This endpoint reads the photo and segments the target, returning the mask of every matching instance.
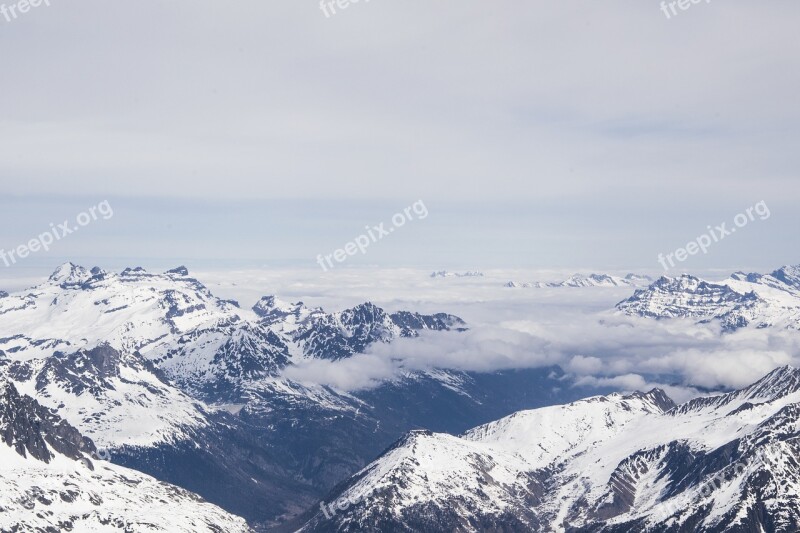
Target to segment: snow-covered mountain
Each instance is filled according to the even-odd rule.
[[[0,299],[0,375],[60,415],[104,447],[112,450],[114,461],[180,485],[259,523],[298,511],[375,455],[385,436],[373,441],[330,486],[315,476],[298,476],[296,454],[309,461],[317,452],[299,447],[306,433],[286,427],[281,435],[260,435],[254,424],[274,419],[286,421],[301,403],[307,411],[302,424],[312,433],[320,430],[326,414],[336,413],[342,404],[348,409],[358,400],[322,387],[308,388],[280,377],[283,369],[295,361],[310,358],[340,359],[366,349],[372,343],[417,336],[423,330],[464,329],[461,319],[447,314],[426,315],[403,311],[391,314],[369,303],[331,314],[299,304],[285,304],[273,297],[265,297],[251,310],[241,310],[236,303],[217,298],[182,267],[157,275],[136,267],[116,274],[65,263],[45,283]],[[244,419],[238,415],[246,404],[259,415]],[[353,435],[350,426],[342,425],[342,434]],[[407,431],[409,421],[399,425]]]
[[[188,439],[192,432],[209,424],[209,412],[203,405],[162,380],[154,366],[140,355],[120,353],[106,344],[90,349],[81,349],[71,353],[55,352],[49,357],[14,360],[0,357],[0,379],[11,379],[22,392],[36,398],[43,405],[58,410],[60,416],[70,421],[98,444],[110,448],[125,446],[144,447],[172,443]]]
[[[315,496],[314,488],[297,482],[294,473],[286,471],[271,455],[270,443],[257,441],[239,419],[192,398],[168,382],[163,374],[141,355],[119,352],[107,344],[70,353],[57,352],[49,357],[20,360],[0,359],[0,376],[6,376],[21,390],[50,408],[110,452],[114,463],[132,468],[198,493],[231,512],[259,522],[284,513],[284,501],[311,502]]]
[[[604,274],[592,274],[588,275],[576,274],[561,282],[548,284],[552,287],[568,287],[572,288],[591,287],[620,287],[646,285],[653,280],[646,276],[640,276],[628,273],[625,277],[621,277]]]
[[[425,431],[413,431],[341,486],[307,516],[304,532],[397,531],[462,531],[701,532],[746,531],[795,532],[800,525],[800,370],[784,366],[743,390],[694,400],[676,407],[663,391],[596,397],[566,405],[521,412],[476,428],[459,437]]]
[[[541,282],[528,282],[508,281],[503,287],[510,288],[543,288],[549,286],[545,283]]]
[[[363,351],[373,342],[390,342],[396,338],[413,336],[421,329],[441,330],[465,327],[459,318],[448,315],[421,316],[410,313],[389,314],[370,303],[329,315],[319,309],[308,309],[301,304],[284,304],[270,296],[259,301],[252,311],[240,309],[236,303],[217,298],[182,266],[161,274],[147,272],[141,268],[130,268],[118,273],[109,273],[96,267],[91,270],[66,262],[44,283],[0,300],[0,355],[15,361],[49,358],[55,352],[70,353],[104,344],[127,354],[139,353],[184,391],[200,399],[214,401],[234,401],[243,383],[276,376],[293,360],[304,357],[338,359]]]
[[[308,309],[302,303],[286,304],[271,296],[262,298],[253,309],[262,319],[261,324],[279,332],[287,344],[295,347],[294,351],[305,357],[334,360],[346,358],[364,351],[374,343],[388,343],[400,337],[417,337],[423,330],[443,331],[463,329],[467,326],[460,318],[447,314],[423,315],[406,311],[390,314],[370,302],[339,312],[327,314],[320,309]]]
[[[68,263],[58,268],[45,283],[0,300],[0,351],[16,361],[50,357],[56,351],[67,353],[104,344],[126,353],[140,353],[177,383],[199,393],[233,377],[273,375],[288,361],[287,347],[267,329],[250,320],[232,303],[216,298],[183,267],[160,274],[151,274],[140,268],[126,269],[118,274],[95,268],[90,270]]]
[[[508,288],[572,288],[603,287],[607,288],[614,287],[629,287],[644,286],[650,284],[653,280],[649,277],[630,273],[623,277],[616,276],[605,274],[574,274],[567,279],[562,281],[550,282],[528,282],[510,281],[504,285]]]
[[[153,531],[184,532],[251,531],[244,520],[204,501],[197,495],[129,469],[98,460],[94,443],[56,414],[29,397],[20,395],[11,382],[0,382],[0,531]]]
[[[617,309],[625,314],[653,318],[683,318],[703,322],[718,320],[724,329],[729,331],[748,326],[757,328],[774,327],[800,329],[800,266],[787,266],[765,275],[737,272],[724,281],[713,283],[686,274],[676,278],[662,277],[647,288],[636,291],[633,296],[617,304]]]

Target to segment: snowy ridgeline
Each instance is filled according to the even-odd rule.
[[[778,369],[750,387],[732,393],[697,399],[677,407],[663,391],[596,397],[566,405],[521,412],[474,429],[459,437],[422,431],[412,432],[355,476],[319,508],[302,530],[307,532],[408,531],[555,531],[574,530],[598,532],[677,531],[796,531],[800,522],[800,434],[800,370],[788,367]]]
[[[682,318],[694,320],[698,322],[719,321],[725,330],[730,331],[745,327],[763,328],[774,327],[789,329],[800,329],[800,266],[787,266],[768,274],[749,274],[738,272],[719,282],[709,282],[687,274],[677,278],[662,277],[646,289],[637,290],[633,296],[617,305],[620,311],[629,315],[663,319],[668,318]]]

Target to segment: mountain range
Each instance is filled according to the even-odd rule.
[[[745,327],[759,328],[774,327],[786,329],[800,329],[800,266],[786,266],[767,274],[737,272],[721,282],[711,282],[686,274],[676,278],[662,277],[648,287],[636,291],[633,296],[617,304],[616,308],[621,312],[628,315],[659,319],[689,319],[699,323],[718,322],[724,331],[732,331]]]
[[[484,277],[483,273],[478,271],[454,272],[444,270],[431,273],[430,277],[433,278],[463,277]]]
[[[66,263],[36,287],[0,296],[0,436],[6,445],[0,477],[11,490],[0,493],[2,529],[13,529],[26,510],[43,508],[33,528],[144,527],[129,510],[149,506],[159,527],[178,530],[335,531],[793,531],[797,525],[794,472],[793,421],[799,371],[785,367],[749,388],[676,406],[662,391],[587,397],[612,390],[582,387],[559,367],[480,372],[433,369],[409,372],[366,389],[351,391],[286,378],[286,369],[310,363],[340,361],[369,351],[373,345],[397,342],[422,343],[434,335],[461,335],[470,326],[453,314],[385,310],[369,302],[334,313],[265,295],[250,310],[215,296],[183,267],[155,274],[138,267],[112,273]],[[719,321],[727,331],[740,327],[797,327],[798,267],[785,267],[767,275],[737,273],[721,284],[688,277],[659,279],[617,306],[617,312],[657,319],[683,318],[698,322]],[[704,495],[708,481],[737,468],[736,484]],[[101,486],[121,486],[106,510],[90,507]],[[61,482],[81,495],[73,502],[54,492]],[[171,504],[181,506],[181,513],[161,518]],[[588,286],[574,277],[558,287]],[[585,278],[604,286],[604,276]],[[111,461],[98,461],[98,447]]]
[[[445,313],[425,315],[410,311],[387,312],[369,302],[334,314],[267,295],[250,310],[241,309],[238,303],[217,298],[183,267],[153,274],[137,267],[114,273],[67,263],[59,267],[43,284],[0,298],[0,378],[13,382],[18,389],[53,410],[110,453],[114,463],[137,470],[196,493],[264,530],[300,514],[337,484],[362,467],[405,431],[422,426],[455,433],[514,411],[580,397],[586,390],[566,386],[564,373],[558,368],[483,373],[448,371],[411,372],[372,389],[353,392],[295,382],[281,375],[286,368],[307,361],[344,359],[367,350],[372,344],[446,333],[457,335],[468,327],[460,318]]]
[[[575,288],[598,287],[635,287],[649,284],[653,281],[650,277],[630,273],[623,277],[616,276],[605,274],[575,274],[562,281],[548,282],[526,282],[510,281],[504,285],[508,288]]]
[[[784,366],[745,389],[676,405],[663,391],[593,397],[570,404],[520,412],[455,436],[427,431],[412,431],[337,489],[304,519],[303,532],[499,531],[640,532],[794,532],[800,528],[800,424],[800,370]]]

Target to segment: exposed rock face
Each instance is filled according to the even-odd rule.
[[[197,495],[159,481],[135,471],[113,465],[103,460],[91,460],[98,455],[93,443],[53,412],[29,397],[20,395],[13,384],[5,382],[0,385],[0,531],[95,531],[113,529],[136,531],[193,532],[248,532],[249,528],[243,519],[229,514],[201,499]]]
[[[48,464],[55,457],[50,450],[75,460],[83,459],[84,455],[97,452],[91,440],[82,436],[79,431],[50,410],[42,406],[35,400],[27,396],[21,396],[11,382],[0,382],[0,437],[3,443],[11,447],[23,457],[30,457]]]

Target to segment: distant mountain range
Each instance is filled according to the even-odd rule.
[[[727,394],[693,400],[677,407],[663,391],[595,397],[565,405],[521,412],[475,428],[458,437],[426,431],[412,431],[329,495],[320,505],[305,516],[301,532],[508,531],[633,532],[796,532],[800,526],[800,370],[788,367],[778,369],[750,387]]]
[[[508,288],[575,288],[598,287],[631,287],[647,285],[653,281],[651,277],[638,275],[630,273],[623,277],[614,276],[605,274],[592,274],[586,275],[580,274],[576,274],[563,281],[549,282],[523,282],[511,281],[504,285]]]
[[[460,277],[484,277],[483,273],[476,271],[469,271],[461,273],[451,272],[442,270],[444,271],[437,271],[433,272],[430,276],[432,278],[437,278]]]
[[[731,331],[746,327],[762,328],[769,327],[800,329],[800,266],[786,266],[768,274],[762,274],[737,272],[722,282],[709,282],[687,274],[676,278],[662,277],[647,288],[636,291],[633,296],[617,304],[617,309],[624,314],[659,319],[683,318],[702,323],[718,321],[724,330]]]

